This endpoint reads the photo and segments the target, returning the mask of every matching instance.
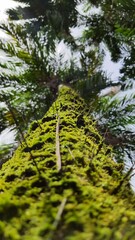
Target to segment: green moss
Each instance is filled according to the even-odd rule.
[[[46,239],[54,240],[58,239],[63,240],[101,240],[105,239],[112,240],[130,240],[134,239],[135,231],[135,198],[130,188],[128,180],[124,178],[123,169],[123,165],[116,164],[112,159],[112,152],[111,148],[106,146],[102,138],[96,128],[94,122],[89,115],[89,110],[83,100],[71,89],[64,86],[60,88],[58,98],[43,118],[39,121],[33,122],[30,127],[26,136],[26,142],[23,142],[10,160],[3,165],[0,171],[0,239],[9,240],[22,240],[26,239],[41,240]],[[61,172],[57,170],[56,143],[56,127],[58,116],[60,117],[59,135],[60,143],[60,152],[62,164]],[[62,208],[63,199],[67,200]]]

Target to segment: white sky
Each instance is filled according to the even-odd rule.
[[[102,66],[103,70],[107,72],[107,73],[111,78],[112,80],[116,81],[120,75],[119,70],[122,64],[120,60],[118,63],[115,63],[111,61],[111,56],[109,52],[106,52],[106,54],[103,65]]]
[[[0,138],[0,145],[2,145],[11,144],[15,142],[15,140],[16,130],[12,130],[12,128],[8,127],[10,128],[7,128],[1,133]]]
[[[13,8],[17,6],[18,4],[18,3],[11,0],[2,0],[4,1],[0,0],[0,21],[6,21],[7,19],[6,10],[9,8]],[[0,37],[5,38],[6,37],[5,33],[1,30],[0,31]]]
[[[18,5],[18,3],[11,0],[2,0],[4,1],[1,0],[0,3],[0,19],[5,20],[7,18],[5,12],[6,9],[14,7]]]

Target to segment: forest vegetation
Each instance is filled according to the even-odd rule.
[[[0,233],[1,239],[28,239],[32,236],[35,240],[48,239],[90,239],[133,239],[134,234],[135,204],[134,194],[130,186],[130,179],[134,172],[135,134],[133,128],[135,124],[135,96],[134,92],[135,60],[135,11],[135,4],[133,0],[98,1],[86,0],[61,1],[19,0],[18,2],[27,4],[7,11],[9,21],[0,24],[0,28],[8,35],[8,39],[0,39],[0,49],[5,53],[5,60],[0,62],[0,99],[1,103],[0,112],[0,132],[9,127],[17,130],[16,139],[18,148],[15,152],[16,144],[0,146],[1,167],[0,174],[1,187],[0,208],[1,215],[0,222]],[[106,50],[110,53],[112,62],[122,62],[120,71],[121,75],[115,82],[103,71],[102,66]],[[102,96],[101,91],[107,87],[118,88],[121,93],[114,95]],[[65,46],[65,52],[57,54],[60,46]],[[66,51],[70,51],[70,58],[65,60]],[[79,31],[78,35],[73,33]]]

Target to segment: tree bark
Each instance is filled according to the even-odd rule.
[[[104,140],[96,129],[95,123],[90,116],[90,111],[85,103],[78,94],[68,87],[62,86],[59,90],[59,94],[57,99],[44,117],[38,122],[33,122],[30,127],[24,141],[16,151],[13,157],[3,165],[0,174],[0,239],[3,240],[58,240],[121,240],[133,240],[135,235],[135,197],[130,187],[129,180],[129,175],[123,173],[123,165],[113,161],[112,148],[105,145]]]

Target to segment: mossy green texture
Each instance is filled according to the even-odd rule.
[[[71,240],[131,240],[135,239],[135,197],[131,190],[127,177],[122,173],[123,169],[122,165],[115,163],[112,159],[112,153],[111,148],[106,146],[102,138],[96,129],[94,121],[90,117],[90,113],[84,101],[70,88],[62,86],[57,99],[44,117],[38,122],[33,122],[26,136],[26,139],[16,151],[13,157],[3,165],[0,171],[0,240],[7,240]],[[60,153],[62,166],[60,171],[57,170],[56,143],[56,127],[59,116],[60,121],[59,132]]]

